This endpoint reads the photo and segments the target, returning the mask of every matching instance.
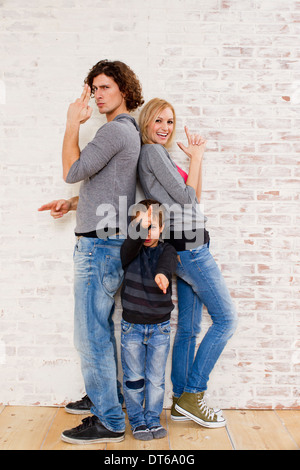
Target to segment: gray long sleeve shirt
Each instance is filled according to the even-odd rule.
[[[105,226],[110,228],[123,227],[127,228],[129,207],[135,203],[135,197],[137,166],[141,145],[139,129],[133,117],[127,114],[120,114],[114,120],[103,125],[97,132],[93,140],[81,151],[80,158],[72,164],[66,179],[66,183],[75,183],[82,181],[80,189],[75,233],[86,233],[96,231],[101,238],[101,231]]]
[[[167,240],[169,231],[177,233],[180,238],[183,231],[188,235],[190,230],[195,229],[199,230],[201,242],[197,238],[196,245],[203,243],[205,223],[207,219],[200,210],[200,206],[193,187],[186,185],[175,164],[171,159],[167,150],[161,144],[146,144],[142,146],[138,167],[138,171],[141,184],[146,197],[155,199],[164,205],[166,218],[164,234]]]

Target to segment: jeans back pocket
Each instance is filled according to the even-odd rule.
[[[106,255],[105,259],[105,263],[103,276],[102,283],[104,287],[110,294],[114,294],[117,291],[121,284],[123,279],[123,274],[124,274],[120,257],[115,257],[110,255]]]

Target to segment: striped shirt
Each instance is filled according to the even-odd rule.
[[[124,271],[124,279],[121,294],[121,299],[123,311],[123,319],[129,323],[150,324],[161,323],[170,319],[171,311],[175,308],[172,299],[172,285],[171,287],[172,275],[176,271],[177,261],[177,254],[175,249],[168,243],[159,242],[157,246],[152,248],[143,246],[144,239],[133,240],[128,237],[122,246],[121,251],[121,258]],[[166,294],[158,287],[154,279],[157,273],[165,274],[169,281],[169,285]]]

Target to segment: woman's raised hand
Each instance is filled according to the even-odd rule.
[[[190,158],[198,158],[202,159],[205,149],[206,145],[206,141],[201,135],[197,134],[191,134],[188,129],[186,125],[184,128],[187,138],[188,144],[187,148],[182,142],[177,142],[177,144],[182,151]]]

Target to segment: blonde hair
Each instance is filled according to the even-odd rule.
[[[157,98],[152,98],[142,109],[139,118],[139,123],[142,139],[143,144],[149,144],[153,142],[149,139],[147,131],[148,126],[151,122],[155,121],[161,111],[167,108],[170,108],[173,114],[173,119],[174,127],[171,136],[166,145],[167,147],[171,146],[175,136],[176,118],[175,110],[171,104],[165,100]]]

